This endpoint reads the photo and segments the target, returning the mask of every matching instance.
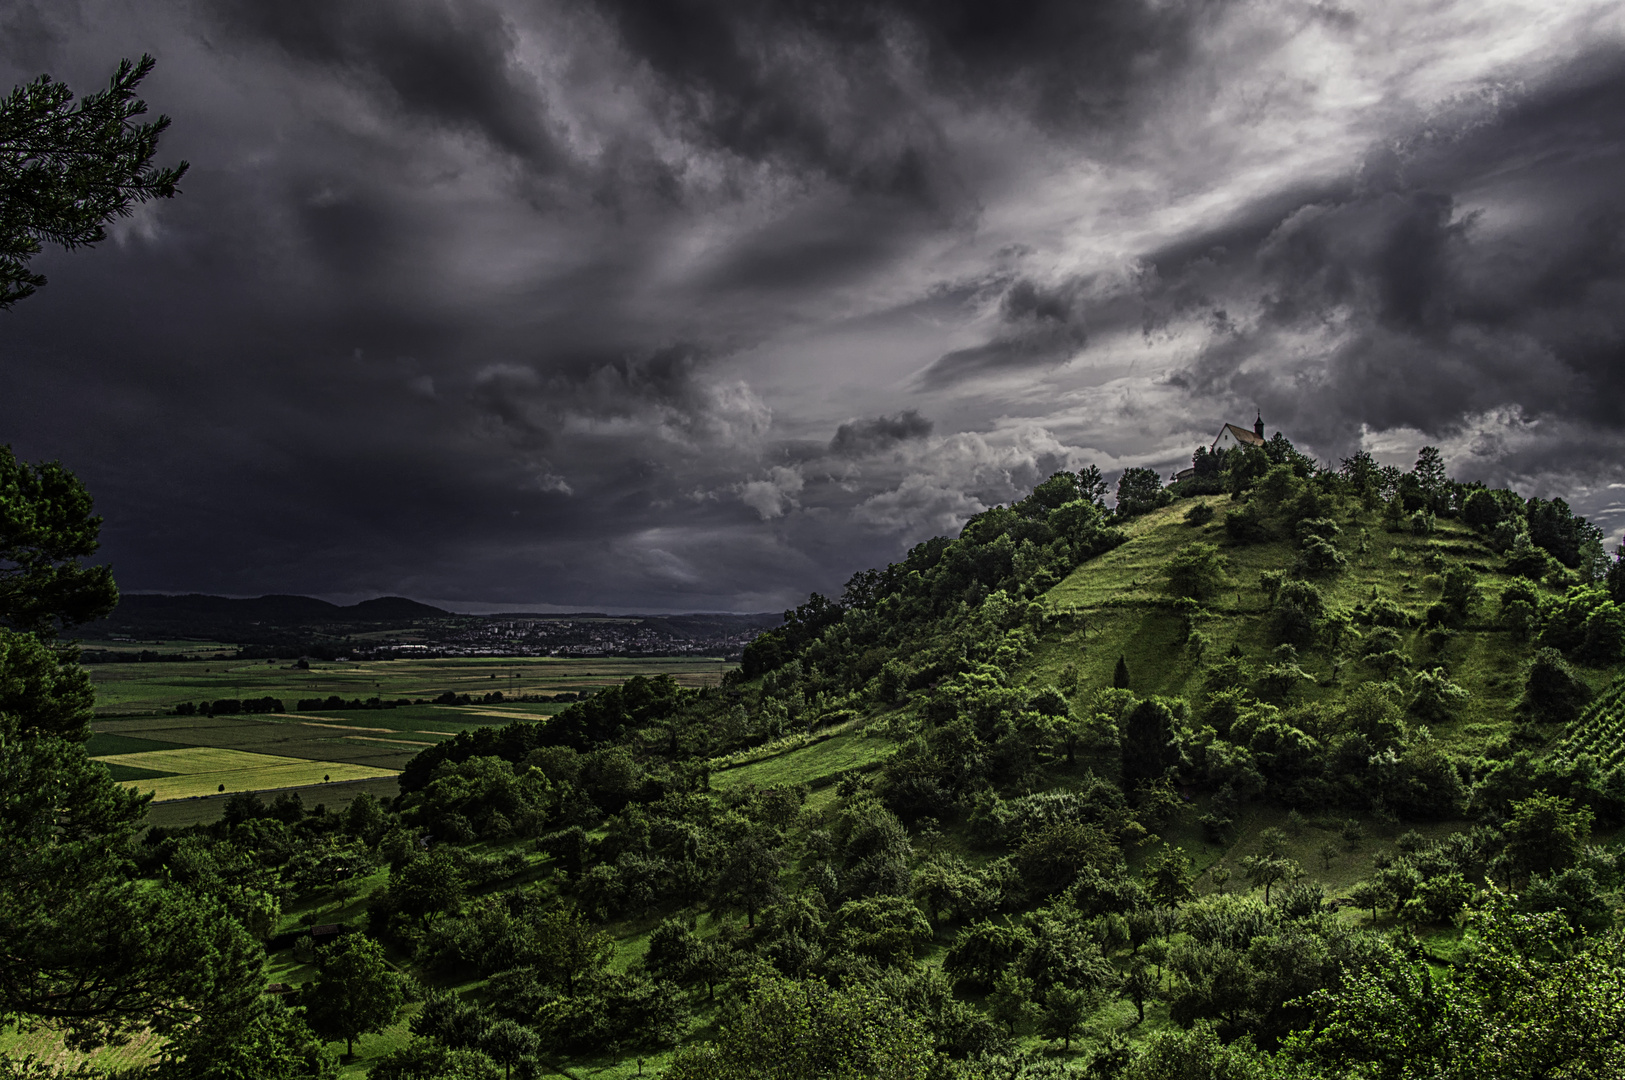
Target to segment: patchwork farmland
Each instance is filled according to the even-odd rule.
[[[715,684],[724,668],[717,660],[668,659],[456,660],[313,663],[309,669],[230,660],[90,665],[99,709],[88,750],[120,782],[155,795],[147,817],[152,824],[177,825],[216,818],[231,795],[242,792],[275,793],[298,791],[306,804],[342,808],[364,790],[382,799],[396,795],[398,771],[419,751],[467,730],[541,719],[568,707],[569,701],[539,701],[534,698],[584,694],[638,675],[668,674],[688,686]],[[282,701],[289,712],[251,715],[173,715],[181,703],[264,696]],[[474,698],[474,705],[414,704],[388,708],[295,708],[302,699],[421,701],[449,692]],[[504,693],[501,702],[478,702],[497,689]]]
[[[345,699],[433,699],[448,691],[477,698],[499,690],[508,699],[588,692],[622,683],[633,676],[669,674],[685,687],[716,685],[732,664],[716,658],[470,658],[409,660],[311,661],[306,669],[281,661],[251,661],[217,657],[200,660],[86,664],[97,692],[97,712],[102,716],[167,712],[183,702],[270,696],[284,701],[290,710],[299,699],[338,697]],[[501,710],[550,713],[563,706],[508,701]]]

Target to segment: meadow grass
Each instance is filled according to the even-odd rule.
[[[712,773],[712,786],[726,791],[749,784],[765,787],[806,783],[815,785],[847,772],[873,765],[889,754],[895,744],[872,728],[844,733],[776,756]]]
[[[119,782],[149,780],[177,775],[172,772],[116,763],[102,762],[114,780]]]

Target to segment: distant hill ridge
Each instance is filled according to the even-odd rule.
[[[240,645],[274,647],[280,650],[313,648],[324,641],[330,649],[342,649],[351,636],[427,629],[432,634],[463,632],[484,622],[516,621],[613,623],[634,626],[672,640],[735,639],[777,626],[783,617],[777,613],[747,614],[692,613],[673,615],[611,615],[595,612],[555,613],[519,612],[479,615],[453,612],[396,595],[380,597],[345,606],[306,596],[271,594],[250,599],[194,594],[125,594],[110,616],[77,629],[77,635],[89,640],[117,638],[231,641]]]
[[[422,618],[451,618],[455,613],[399,596],[378,597],[345,607],[307,596],[271,594],[255,598],[231,598],[202,594],[125,594],[108,622],[115,623],[127,620],[218,618],[249,621],[279,622],[392,622]]]

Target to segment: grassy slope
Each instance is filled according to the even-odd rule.
[[[1208,604],[1199,628],[1212,640],[1209,660],[1238,645],[1256,665],[1270,650],[1267,598],[1257,585],[1262,571],[1290,569],[1296,549],[1287,541],[1226,548],[1220,520],[1229,501],[1220,495],[1178,502],[1131,523],[1129,543],[1079,568],[1045,597],[1053,611],[1077,611],[1079,628],[1047,636],[1021,677],[1033,681],[1060,682],[1068,665],[1075,667],[1080,687],[1109,686],[1117,658],[1125,656],[1135,693],[1197,697],[1204,669],[1178,646],[1181,619],[1163,606],[1167,598],[1160,567],[1181,547],[1198,540],[1219,544],[1230,566],[1231,587]],[[1347,572],[1317,582],[1330,608],[1349,607],[1378,593],[1418,616],[1438,598],[1437,573],[1423,563],[1431,545],[1437,545],[1446,567],[1465,562],[1493,568],[1501,561],[1464,525],[1440,519],[1438,531],[1428,538],[1384,532],[1373,513],[1340,518],[1340,544],[1350,558]],[[1496,573],[1480,574],[1480,603],[1473,622],[1436,657],[1427,650],[1417,629],[1406,633],[1406,650],[1415,668],[1442,662],[1473,699],[1459,718],[1434,729],[1435,736],[1457,751],[1472,752],[1508,730],[1522,687],[1522,668],[1530,648],[1492,624],[1500,590],[1511,580]],[[1304,701],[1334,701],[1371,673],[1348,662],[1337,684],[1308,687]],[[1194,502],[1207,502],[1220,512],[1214,522],[1198,529],[1184,524],[1181,517]],[[1333,668],[1325,655],[1306,653],[1299,662],[1324,685],[1330,683]],[[1579,671],[1596,689],[1605,686],[1625,665]],[[1369,554],[1354,554],[1362,528],[1367,532]]]
[[[1177,550],[1197,540],[1218,544],[1229,565],[1230,587],[1207,604],[1198,626],[1211,639],[1209,661],[1237,646],[1259,667],[1271,651],[1268,599],[1258,586],[1262,571],[1290,569],[1297,551],[1288,541],[1229,548],[1220,523],[1230,500],[1223,496],[1184,500],[1128,524],[1129,542],[1081,567],[1045,595],[1051,612],[1072,615],[1044,632],[1033,655],[1015,674],[1016,683],[1075,685],[1075,700],[1111,682],[1117,658],[1126,657],[1134,692],[1200,698],[1205,665],[1186,655],[1179,643],[1182,621],[1169,607],[1161,569]],[[1458,753],[1471,754],[1510,731],[1529,648],[1492,624],[1500,590],[1510,580],[1492,571],[1501,561],[1461,524],[1444,520],[1428,538],[1385,532],[1374,514],[1346,512],[1338,519],[1350,567],[1340,575],[1317,581],[1330,609],[1351,607],[1376,592],[1418,616],[1438,597],[1438,575],[1455,562],[1481,565],[1480,604],[1472,622],[1438,656],[1428,652],[1419,629],[1403,633],[1413,669],[1442,663],[1472,698],[1459,717],[1434,729],[1434,736]],[[1431,839],[1468,826],[1467,821],[1398,825],[1363,821],[1364,838],[1351,845],[1340,837],[1344,817],[1306,818],[1260,802],[1246,807],[1232,835],[1224,845],[1209,844],[1193,822],[1203,808],[1200,800],[1164,830],[1163,838],[1187,851],[1201,875],[1199,892],[1216,888],[1209,872],[1223,863],[1232,871],[1227,891],[1247,891],[1238,862],[1258,850],[1260,832],[1273,826],[1288,832],[1288,853],[1335,896],[1372,872],[1374,857],[1410,828]],[[874,767],[891,750],[881,713],[820,741],[790,740],[783,746],[713,762],[713,787],[723,790],[741,784],[809,783],[816,789],[807,807],[814,816],[834,805],[833,781],[854,768]],[[1318,680],[1300,700],[1334,703],[1351,688],[1376,676],[1349,660],[1334,683],[1330,657],[1306,650],[1299,664]],[[1130,1027],[1134,1010],[1125,1002],[1110,1002],[1092,1018],[1097,1029],[1126,1030],[1140,1040],[1169,1023],[1166,1004],[1149,1005],[1146,1025]],[[615,926],[621,940],[617,964],[629,963],[641,949],[648,926]],[[1192,528],[1181,519],[1194,502],[1209,502],[1218,513],[1209,525]],[[960,829],[950,825],[938,843],[980,861]],[[1579,671],[1597,689],[1625,671],[1625,664]],[[952,931],[939,939],[925,961],[939,963]],[[1432,547],[1445,561],[1432,570],[1423,562]],[[1130,853],[1131,864],[1140,864],[1154,847]],[[1365,922],[1370,916],[1345,908],[1344,917]],[[1368,553],[1356,554],[1363,529]]]

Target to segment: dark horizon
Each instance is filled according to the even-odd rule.
[[[617,618],[664,617],[679,615],[737,615],[741,616],[780,615],[781,611],[755,611],[743,612],[690,610],[672,611],[563,608],[551,611],[521,609],[461,601],[442,604],[426,599],[388,594],[379,594],[354,598],[292,593],[227,594],[166,592],[161,590],[121,590],[121,599],[132,596],[179,598],[193,597],[228,600],[301,599],[317,600],[345,610],[377,601],[404,600],[440,609],[448,614],[493,617],[507,616],[521,618],[530,616],[550,618],[569,616],[589,617],[600,616]]]
[[[8,87],[48,71],[83,95],[104,85],[120,57],[157,56],[140,96],[171,119],[157,163],[191,162],[178,199],[146,205],[95,249],[36,257],[50,284],[0,316],[0,439],[25,459],[59,459],[86,481],[105,519],[103,554],[128,592],[415,597],[464,609],[664,613],[781,611],[1023,492],[1057,468],[1176,470],[1226,422],[1263,421],[1324,462],[1364,449],[1407,468],[1423,444],[1440,446],[1452,476],[1568,501],[1619,543],[1625,506],[1625,22],[1610,3],[1244,4],[1026,1],[996,6],[887,0],[847,7],[719,3],[302,0],[271,6],[228,0],[16,0],[0,17],[0,75]]]

